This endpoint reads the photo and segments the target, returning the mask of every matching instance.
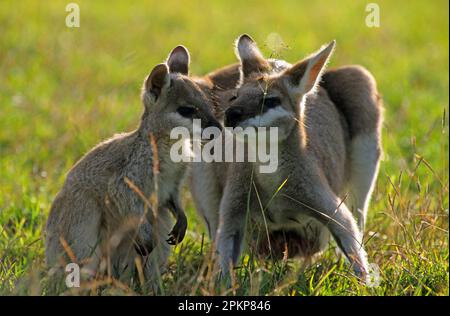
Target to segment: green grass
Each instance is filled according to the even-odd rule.
[[[95,144],[117,132],[130,130],[137,125],[142,109],[139,99],[140,85],[152,67],[163,60],[175,45],[182,43],[191,50],[193,74],[202,74],[235,60],[231,43],[241,33],[249,33],[262,45],[270,33],[277,32],[290,47],[281,56],[293,63],[332,39],[338,40],[331,65],[362,64],[372,71],[377,80],[386,107],[383,134],[384,157],[370,210],[366,246],[370,261],[380,267],[381,281],[379,287],[367,287],[358,283],[332,248],[311,267],[303,267],[295,262],[265,262],[253,260],[251,254],[245,257],[242,269],[237,272],[236,286],[229,293],[217,286],[208,263],[210,245],[206,237],[202,240],[204,229],[187,192],[183,199],[188,210],[189,231],[185,240],[170,258],[169,272],[164,275],[162,293],[170,295],[184,294],[363,295],[449,295],[448,195],[449,148],[448,143],[449,78],[448,31],[448,1],[378,1],[381,12],[381,28],[365,27],[365,1],[234,1],[174,1],[167,0],[141,3],[78,1],[81,12],[81,27],[75,30],[65,27],[65,2],[4,1],[0,4],[0,294],[46,294],[42,231],[52,200],[58,191],[70,166]],[[125,294],[133,291],[112,286],[103,289],[103,294]]]

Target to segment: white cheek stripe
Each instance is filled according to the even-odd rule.
[[[258,115],[244,121],[240,124],[243,127],[252,126],[256,126],[269,127],[277,120],[281,118],[289,117],[290,115],[288,111],[286,111],[283,107],[279,106],[275,108],[270,109],[261,115]]]

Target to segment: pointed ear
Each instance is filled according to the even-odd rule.
[[[159,64],[154,67],[150,74],[147,78],[145,82],[145,89],[152,97],[155,102],[161,95],[163,89],[170,84],[169,70],[166,64]]]
[[[320,49],[319,51],[313,54],[302,61],[296,64],[289,69],[284,72],[283,77],[287,77],[289,84],[297,90],[299,95],[303,95],[309,93],[307,92],[313,91],[317,84],[320,80],[321,75],[332,53],[335,46],[335,42],[334,40],[325,47]]]
[[[256,42],[247,34],[242,34],[236,41],[236,56],[240,59],[241,65],[241,70],[242,74],[241,79],[244,79],[255,73],[262,73],[266,72],[270,70],[270,65],[264,57],[257,46]]]
[[[169,68],[170,73],[180,73],[184,75],[188,75],[189,70],[190,56],[188,51],[186,47],[179,45],[173,49],[169,55],[167,60],[167,64]]]

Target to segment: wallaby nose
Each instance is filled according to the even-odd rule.
[[[222,130],[222,125],[215,119],[211,117],[210,118],[204,119],[201,122],[201,126],[203,129],[206,128],[211,127],[215,127],[221,130]]]
[[[219,129],[220,130],[222,130],[222,125],[216,120],[214,119],[210,121],[209,126],[211,127],[215,127]]]
[[[241,108],[239,107],[232,107],[228,109],[227,109],[225,113],[225,121],[224,119],[225,126],[231,127],[235,127],[240,120],[242,116],[243,112]]]
[[[218,121],[213,118],[211,118],[206,121],[205,120],[205,124],[202,124],[202,128],[214,127],[219,129],[219,131],[222,131],[223,127],[222,126]],[[215,134],[211,134],[209,140],[211,140],[215,138]]]

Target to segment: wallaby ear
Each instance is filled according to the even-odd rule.
[[[169,68],[170,73],[180,73],[184,75],[188,75],[189,70],[190,56],[188,51],[186,47],[179,45],[173,49],[169,55],[167,60],[167,64]]]
[[[326,46],[322,48],[317,52],[308,57],[302,61],[294,65],[284,73],[283,77],[287,76],[290,85],[294,87],[298,91],[299,95],[303,95],[309,93],[307,92],[313,91],[317,84],[320,80],[321,75],[332,53],[335,46],[335,40],[334,40]]]
[[[236,56],[240,59],[241,65],[241,70],[242,74],[241,79],[244,79],[255,73],[262,73],[266,72],[270,69],[270,65],[264,57],[257,46],[256,42],[247,34],[242,34],[236,41]]]
[[[164,87],[168,86],[170,82],[169,71],[167,64],[159,64],[154,67],[150,74],[147,78],[145,82],[145,88],[148,93],[153,97],[155,102],[159,98]]]

